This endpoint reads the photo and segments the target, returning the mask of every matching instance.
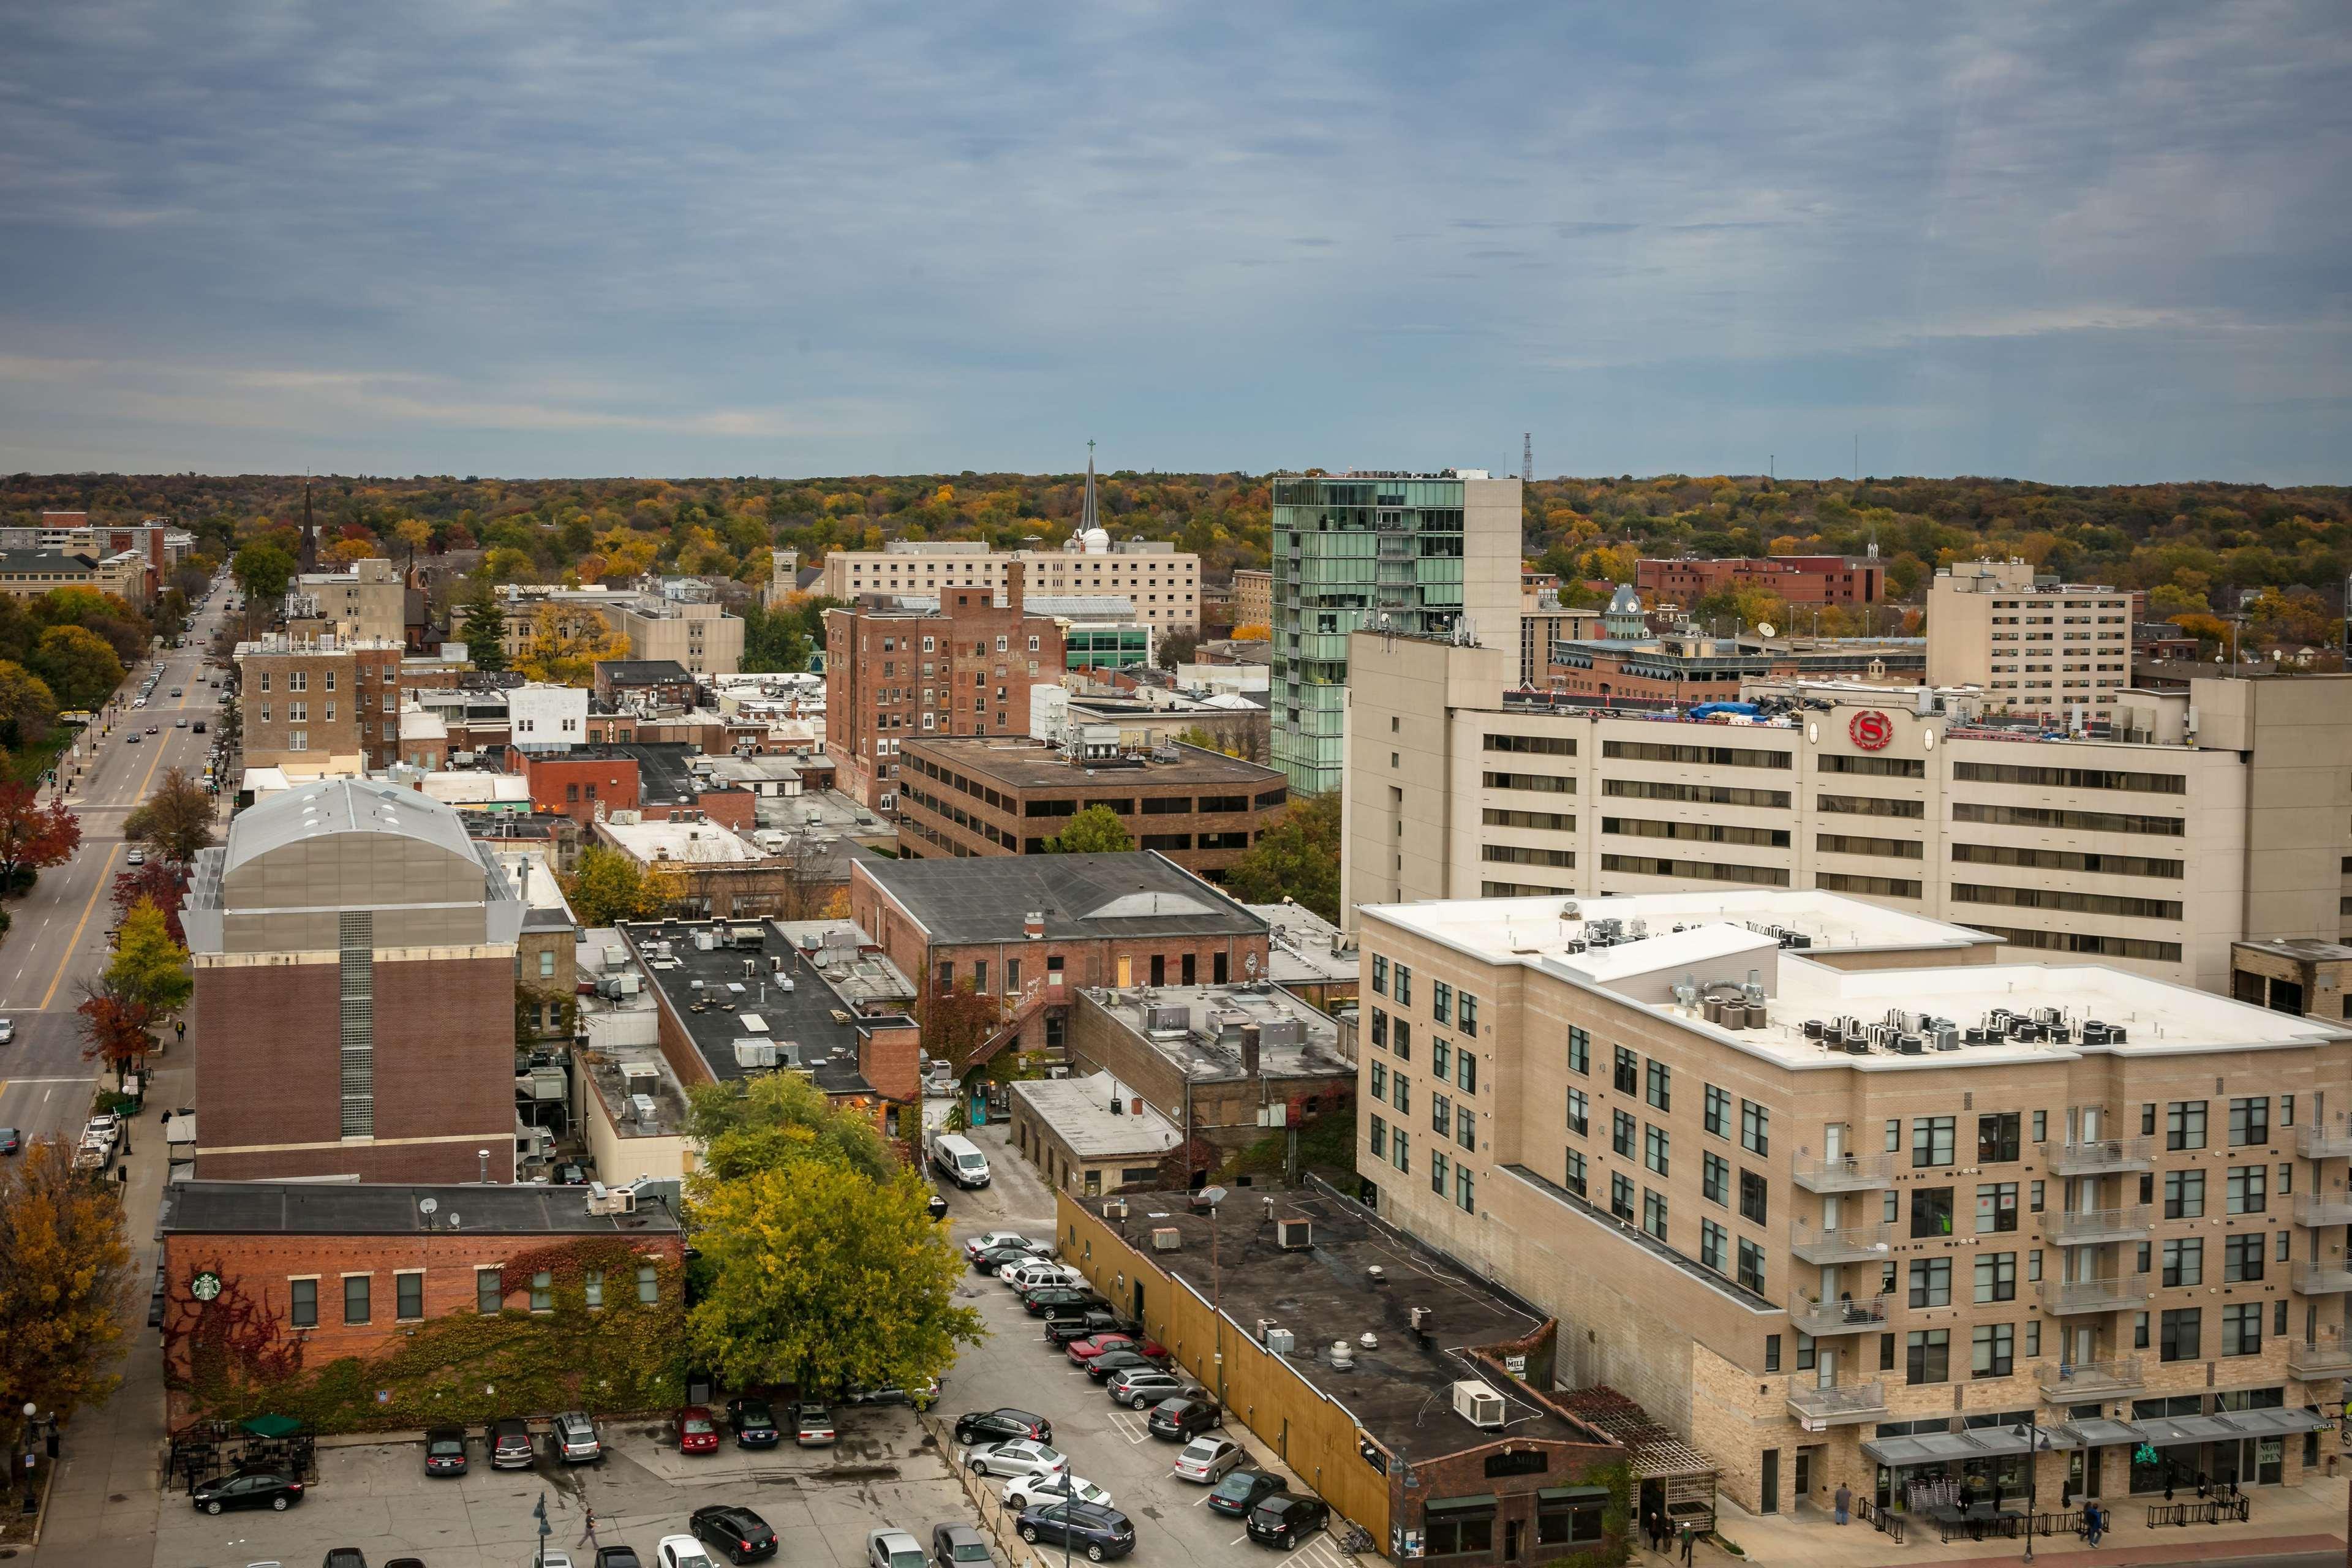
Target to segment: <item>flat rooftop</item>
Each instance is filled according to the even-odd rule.
[[[837,993],[859,1013],[887,1016],[910,1012],[919,994],[913,983],[854,921],[845,919],[772,921],[776,929],[821,971]]]
[[[1243,1024],[1255,1024],[1261,1030],[1260,1078],[1323,1078],[1353,1071],[1353,1065],[1338,1048],[1338,1026],[1331,1018],[1267,981],[1257,985],[1167,986],[1127,989],[1101,988],[1082,991],[1087,1001],[1147,1043],[1195,1083],[1242,1079],[1244,1076],[1238,1031]]]
[[[1360,958],[1356,943],[1316,912],[1294,902],[1244,906],[1267,924],[1270,930],[1268,977],[1280,985],[1348,984],[1359,980]]]
[[[901,748],[908,754],[927,755],[940,764],[1012,791],[1080,790],[1094,794],[1112,793],[1126,784],[1173,786],[1225,787],[1249,795],[1286,781],[1280,771],[1189,745],[1174,744],[1172,761],[1152,753],[1127,752],[1113,758],[1074,761],[1068,753],[1041,742],[973,737],[908,741]],[[1096,704],[1075,700],[1070,705],[1074,712]]]
[[[1600,1429],[1557,1415],[1473,1362],[1467,1352],[1526,1338],[1545,1321],[1480,1280],[1375,1222],[1359,1205],[1317,1193],[1266,1194],[1235,1187],[1216,1221],[1216,1279],[1212,1279],[1212,1219],[1188,1212],[1185,1193],[1160,1193],[1085,1200],[1085,1206],[1102,1216],[1106,1203],[1125,1203],[1127,1218],[1105,1220],[1157,1267],[1189,1284],[1206,1301],[1215,1290],[1223,1314],[1245,1337],[1255,1338],[1260,1319],[1294,1333],[1296,1350],[1282,1359],[1305,1381],[1341,1406],[1398,1459],[1422,1461],[1515,1438],[1613,1444]],[[1507,1424],[1496,1431],[1475,1426],[1452,1410],[1452,1385],[1466,1378],[1487,1382],[1507,1402]],[[1273,1217],[1310,1221],[1312,1245],[1301,1250],[1278,1247]],[[1181,1233],[1174,1251],[1153,1251],[1150,1233],[1168,1227]],[[1353,1365],[1345,1371],[1329,1364],[1329,1345],[1348,1341]],[[1412,1331],[1411,1310],[1428,1309],[1425,1341]]]
[[[751,864],[766,858],[755,847],[725,827],[708,822],[661,821],[617,822],[608,818],[597,825],[617,846],[647,866],[663,859],[684,864],[707,865]]]
[[[158,1226],[159,1234],[291,1235],[421,1235],[436,1231],[471,1235],[677,1234],[681,1227],[667,1209],[650,1205],[633,1214],[590,1215],[588,1188],[527,1184],[424,1185],[248,1181],[221,1182],[192,1181],[166,1183]],[[429,1217],[418,1205],[429,1197],[436,1205]]]
[[[1686,926],[1723,924],[1803,935],[1808,948],[1860,952],[1959,950],[1997,944],[1999,939],[1964,926],[1893,910],[1827,891],[1738,887],[1717,890],[1631,894],[1595,898],[1549,897],[1436,900],[1409,904],[1360,906],[1363,916],[1490,961],[1594,936],[1593,923],[1617,920],[1627,937],[1660,938]]]
[[[1023,1101],[1082,1159],[1156,1158],[1177,1148],[1183,1136],[1167,1117],[1149,1106],[1106,1071],[1079,1078],[1015,1081],[1010,1088],[1013,1097]],[[1116,1099],[1122,1108],[1117,1112],[1109,1109]]]
[[[856,862],[866,875],[920,925],[933,943],[1022,942],[1028,911],[1044,915],[1047,941],[1177,935],[1250,937],[1265,931],[1264,922],[1216,889],[1153,850],[1113,853],[903,860],[872,858]]]
[[[2338,962],[2352,959],[2352,944],[2314,938],[2293,938],[2289,939],[2250,940],[2234,942],[2234,946],[2300,962]]]

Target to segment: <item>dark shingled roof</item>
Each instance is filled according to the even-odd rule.
[[[1077,940],[1112,936],[1173,935],[1201,936],[1263,934],[1266,923],[1215,888],[1152,850],[1115,853],[899,860],[861,859],[856,865],[926,929],[934,942],[949,944],[1023,941],[1026,912],[1043,910],[1048,940]]]
[[[525,1184],[424,1185],[248,1181],[193,1181],[166,1184],[159,1227],[160,1234],[402,1235],[456,1229],[460,1234],[536,1235],[677,1233],[676,1218],[659,1205],[646,1205],[632,1215],[590,1215],[587,1187]],[[417,1204],[429,1196],[437,1204],[430,1226]]]
[[[696,678],[679,662],[669,658],[650,660],[615,660],[599,661],[595,668],[609,682],[625,684],[690,682]]]

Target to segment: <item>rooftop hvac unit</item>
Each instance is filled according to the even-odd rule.
[[[649,1094],[659,1082],[659,1068],[653,1063],[642,1061],[622,1063],[620,1068],[625,1090],[629,1095]]]
[[[734,1058],[739,1068],[774,1068],[777,1064],[777,1049],[774,1043],[765,1040],[740,1039],[734,1043]]]
[[[1146,1028],[1148,1033],[1184,1033],[1190,1028],[1190,1006],[1171,1005],[1153,1005],[1146,1007]]]
[[[1502,1396],[1485,1382],[1478,1380],[1462,1380],[1453,1384],[1454,1408],[1457,1414],[1473,1425],[1489,1430],[1500,1428],[1506,1421],[1506,1406]]]
[[[564,1100],[568,1091],[564,1072],[559,1068],[533,1069],[529,1075],[530,1098],[537,1100],[551,1101]]]
[[[629,1119],[644,1126],[652,1126],[657,1118],[656,1103],[652,1096],[643,1093],[632,1095],[628,1101]]]
[[[1313,1240],[1311,1221],[1306,1218],[1292,1218],[1277,1221],[1277,1245],[1283,1250],[1303,1250],[1311,1247]]]
[[[603,949],[604,966],[610,971],[623,969],[628,962],[628,952],[625,946],[617,944],[607,944]]]
[[[590,1182],[587,1198],[587,1213],[595,1215],[635,1213],[636,1195],[633,1188],[609,1188],[601,1182]]]
[[[1179,1228],[1172,1226],[1161,1226],[1153,1228],[1150,1234],[1150,1243],[1153,1250],[1163,1252],[1178,1250],[1181,1247],[1181,1234]]]
[[[719,944],[717,931],[706,928],[698,930],[694,933],[693,945],[698,951],[714,951]]]
[[[1295,1349],[1295,1335],[1291,1331],[1268,1325],[1264,1333],[1265,1347],[1271,1352],[1279,1355],[1289,1355]]]
[[[778,1040],[772,1045],[775,1054],[775,1066],[796,1068],[805,1065],[802,1044],[796,1040]]]
[[[1128,1217],[1129,1205],[1125,1199],[1112,1198],[1105,1202],[1102,1212],[1105,1219],[1124,1220]]]
[[[1293,1016],[1266,1020],[1261,1026],[1260,1040],[1263,1047],[1282,1046],[1299,1046],[1305,1043],[1305,1021]]]

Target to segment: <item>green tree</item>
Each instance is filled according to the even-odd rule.
[[[242,546],[232,560],[231,571],[250,610],[284,595],[299,565],[296,559],[273,540],[259,539]]]
[[[132,1263],[117,1183],[91,1183],[71,1168],[72,1147],[59,1139],[35,1142],[0,1195],[0,1383],[9,1393],[0,1410],[0,1434],[7,1434],[5,1450],[14,1464],[23,1405],[35,1404],[43,1415],[68,1417],[82,1406],[104,1401],[119,1380],[109,1372],[130,1298]]]
[[[1105,805],[1091,805],[1071,817],[1061,833],[1045,842],[1049,853],[1097,853],[1131,851],[1135,843],[1117,814]]]
[[[124,679],[125,668],[114,647],[98,633],[79,626],[55,626],[42,632],[30,658],[30,666],[47,683],[58,700],[75,709],[92,710],[101,706]]]
[[[656,918],[667,904],[667,892],[633,857],[604,845],[591,845],[583,850],[572,875],[562,880],[572,908],[583,924],[591,927],[609,926],[623,921]]]
[[[167,859],[184,866],[191,864],[198,852],[213,844],[216,816],[213,796],[183,768],[169,769],[153,794],[126,816],[123,826],[125,837],[148,844]]]
[[[747,673],[787,672],[795,673],[806,670],[811,644],[799,617],[789,610],[768,611],[753,601],[743,607],[744,644],[740,668]]]
[[[812,1153],[838,1161],[877,1182],[888,1180],[899,1166],[868,1116],[836,1108],[811,1082],[796,1074],[776,1072],[742,1082],[697,1086],[688,1091],[688,1132],[703,1148],[702,1164],[719,1180],[733,1180]]]
[[[467,644],[467,657],[478,670],[495,672],[506,669],[509,663],[503,643],[505,616],[494,586],[485,582],[469,596],[463,613],[458,637]]]
[[[17,662],[0,658],[0,743],[10,747],[37,742],[47,736],[58,710],[58,703],[47,684]]]
[[[1223,889],[1234,898],[1251,903],[1274,903],[1288,897],[1335,924],[1339,920],[1340,801],[1337,792],[1293,801],[1284,816],[1228,868]]]

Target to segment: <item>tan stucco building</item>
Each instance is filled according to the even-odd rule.
[[[2130,683],[2132,600],[2129,592],[2113,587],[2036,581],[2034,567],[2025,561],[1966,562],[1939,570],[1930,583],[1927,596],[1927,683],[1937,687],[1980,687],[1986,710],[2037,713],[2064,724],[2079,715],[2107,718]]]
[[[847,601],[870,593],[937,597],[952,588],[1004,589],[1006,566],[1019,562],[1024,568],[1024,591],[1035,596],[1108,596],[1132,600],[1136,618],[1166,633],[1198,633],[1200,622],[1200,557],[1164,542],[1110,542],[1107,534],[1076,549],[989,551],[977,541],[895,542],[877,551],[837,551],[824,558],[823,593]]]

